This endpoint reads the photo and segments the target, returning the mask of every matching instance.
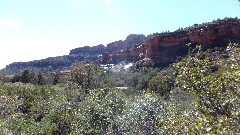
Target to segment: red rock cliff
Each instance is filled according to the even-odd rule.
[[[145,41],[142,45],[133,47],[132,48],[123,50],[118,52],[114,52],[112,55],[113,60],[122,60],[130,58],[135,60],[139,60],[145,58],[156,58],[160,60],[169,59],[173,59],[177,54],[181,54],[181,50],[182,51],[187,48],[185,44],[191,42],[191,43],[204,45],[207,44],[226,38],[232,39],[235,38],[240,38],[240,20],[236,18],[224,18],[226,19],[214,21],[209,23],[205,23],[198,25],[196,24],[193,26],[188,27],[184,29],[180,29],[174,32],[170,32],[157,34],[151,37]]]

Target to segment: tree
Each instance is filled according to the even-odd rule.
[[[57,85],[55,84],[59,83],[60,77],[60,72],[56,72],[53,76],[53,85]]]
[[[74,63],[71,68],[71,76],[72,80],[76,82],[82,89],[84,89],[86,94],[89,93],[89,89],[95,89],[103,86],[103,83],[102,83],[105,79],[104,70],[100,68],[101,67],[97,64],[92,62],[85,61],[85,62]]]
[[[13,83],[22,81],[21,80],[21,76],[19,75],[14,75],[12,79],[10,81]]]
[[[45,84],[45,80],[42,74],[40,72],[37,77],[38,77],[38,85],[42,85]]]
[[[30,79],[29,77],[30,81],[29,79],[30,82],[29,83],[37,85],[35,84],[38,84],[38,77],[36,72],[35,71],[31,71],[30,74]]]
[[[30,83],[30,71],[26,69],[26,70],[23,71],[21,77],[21,81],[24,83]]]
[[[174,66],[178,69],[176,81],[176,84],[179,88],[184,90],[195,95],[199,95],[199,100],[197,105],[200,110],[204,113],[212,115],[212,116],[223,115],[231,116],[235,107],[238,106],[239,102],[240,93],[239,92],[239,77],[238,73],[240,70],[239,66],[240,60],[239,53],[234,46],[232,48],[230,45],[225,53],[220,53],[218,57],[212,57],[211,54],[201,51],[201,47],[196,49],[200,49],[196,54],[192,54],[188,56],[185,60],[175,64]],[[197,56],[203,55],[201,54],[205,54],[205,58],[201,59]],[[229,58],[222,57],[227,54]]]
[[[155,93],[160,94],[160,96],[164,96],[168,95],[171,90],[173,86],[173,82],[174,82],[172,78],[170,76],[166,75],[158,74],[160,75],[156,75],[158,76],[152,78],[149,82],[148,87],[149,87],[149,91]]]

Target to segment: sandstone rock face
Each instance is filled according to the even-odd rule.
[[[106,48],[105,46],[101,44],[96,46],[91,46],[93,47],[87,46],[81,47],[70,50],[70,53],[68,54],[78,54],[83,53],[96,54],[100,54],[106,52],[112,53],[115,52],[120,51],[124,49],[128,49],[134,46],[134,45],[141,44],[147,39],[145,35],[141,34],[130,34],[126,39],[122,41],[122,40],[112,42],[112,43],[107,44]]]
[[[111,58],[110,54],[108,52],[104,52],[103,54],[102,52],[102,58],[103,62],[108,62]]]
[[[107,44],[107,52],[112,53],[116,51],[118,51],[122,50],[125,46],[122,40],[118,40],[120,41],[115,41],[111,43]]]
[[[209,23],[206,25],[199,25],[198,27],[194,28],[189,31],[189,37],[190,41],[199,44],[206,44],[206,43],[215,41],[215,40],[227,37],[228,38],[235,38],[239,37],[240,33],[239,31],[240,29],[240,23],[238,19],[229,18],[229,19],[220,20]]]
[[[128,54],[127,56],[128,52],[123,51],[125,52],[121,53],[121,51],[126,50],[128,50],[136,45],[142,44],[146,39],[147,39],[145,35],[141,34],[131,34],[124,40],[114,41],[114,42],[107,44],[106,48],[104,45],[101,44],[96,46],[89,47],[91,46],[86,46],[78,48],[73,49],[70,51],[70,55],[73,54],[83,54],[98,55],[102,55],[101,57],[103,61],[109,61],[110,57],[110,54],[112,54],[115,59],[115,57],[122,60],[126,59],[129,55]],[[134,56],[135,57],[137,57],[141,51],[139,49],[135,49],[130,51],[130,54]],[[115,52],[118,52],[116,55]]]
[[[187,53],[188,48],[185,44],[190,42],[198,45],[207,46],[207,44],[212,43],[226,39],[240,39],[240,20],[236,18],[224,18],[226,19],[214,21],[209,23],[204,23],[199,25],[195,24],[194,26],[188,27],[184,29],[180,29],[176,31],[157,34],[149,37],[142,45],[138,46],[134,46],[131,48],[123,50],[118,52],[113,52],[112,57],[113,61],[128,59],[139,60],[146,58],[156,59],[162,63],[167,63],[172,60],[176,58],[176,56],[180,56]]]
[[[144,45],[139,45],[134,47],[133,47],[129,49],[125,49],[118,52],[116,52],[112,53],[112,58],[113,62],[123,61],[124,60],[128,60],[135,61],[140,59],[144,59],[146,50],[145,49],[143,46]]]
[[[146,50],[146,58],[152,58],[161,55],[161,51],[160,50],[164,47],[172,46],[180,44],[183,44],[189,42],[188,33],[186,31],[182,31],[180,32],[162,33],[156,36],[152,37],[148,40],[145,42],[145,46],[144,47]]]
[[[123,50],[124,49],[128,49],[134,46],[135,45],[141,44],[147,39],[145,35],[141,34],[131,34],[123,41],[121,40],[117,41],[107,44],[107,50],[110,54],[111,53]]]

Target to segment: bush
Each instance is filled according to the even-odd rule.
[[[117,119],[118,134],[157,134],[159,128],[157,124],[159,119],[160,119],[161,113],[162,108],[163,108],[161,100],[157,97],[153,95],[149,94],[144,94],[141,96],[137,96],[133,101],[129,100],[126,103],[126,108],[123,112]]]
[[[240,70],[239,65],[240,58],[239,57],[239,52],[236,52],[233,47],[229,53],[230,58],[224,60],[222,59],[214,59],[207,57],[203,59],[199,59],[196,57],[202,53],[201,50],[193,56],[188,56],[185,61],[175,64],[175,67],[178,67],[178,74],[176,80],[176,84],[180,88],[193,94],[198,94],[200,98],[198,104],[199,108],[205,113],[216,116],[219,115],[224,115],[231,116],[233,112],[232,111],[236,106],[239,101],[238,100],[240,96],[239,89],[239,82],[237,81],[239,77],[236,73]],[[211,67],[215,66],[215,64],[218,64],[221,63],[220,68],[216,71],[212,72]]]
[[[71,76],[73,81],[77,83],[78,83],[79,86],[84,90],[86,94],[89,93],[89,89],[102,88],[104,84],[103,82],[105,79],[105,75],[103,69],[101,69],[99,65],[95,63],[89,62],[85,61],[87,62],[84,62],[74,63],[71,68]]]
[[[149,82],[148,87],[148,91],[151,92],[159,94],[161,96],[165,96],[169,95],[170,92],[173,86],[174,82],[172,78],[170,76],[166,75],[158,74],[160,75],[156,75],[158,76],[152,78]]]

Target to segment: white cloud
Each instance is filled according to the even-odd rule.
[[[6,26],[10,27],[19,28],[20,26],[20,22],[17,21],[13,19],[5,18],[0,18],[0,26]]]

